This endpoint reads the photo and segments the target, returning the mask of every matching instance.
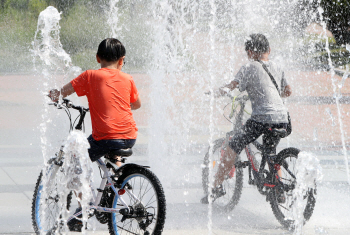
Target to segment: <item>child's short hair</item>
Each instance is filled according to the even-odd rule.
[[[126,52],[125,48],[121,42],[117,39],[113,38],[106,38],[108,39],[104,39],[99,45],[98,49],[97,54],[101,60],[106,60],[104,61],[111,62],[118,61],[121,57],[125,56]]]
[[[269,43],[266,37],[262,34],[251,34],[245,43],[245,50],[248,51],[253,51],[259,53],[264,53],[268,52],[270,48]]]

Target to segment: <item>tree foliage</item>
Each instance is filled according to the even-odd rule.
[[[349,0],[322,0],[320,4],[324,11],[323,13],[323,17],[327,24],[328,29],[332,32],[338,44],[343,44],[350,43],[350,4]]]
[[[305,26],[312,22],[319,22],[323,21],[327,23],[327,28],[331,31],[335,38],[338,45],[350,43],[350,0],[300,0],[299,9],[295,17],[302,16],[303,19],[298,21]],[[312,16],[317,16],[313,19]]]

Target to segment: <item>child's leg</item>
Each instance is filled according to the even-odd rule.
[[[122,165],[121,158],[121,156],[116,156],[113,158],[117,159],[116,165],[119,167],[123,166]]]
[[[235,162],[236,156],[243,150],[245,146],[254,141],[263,133],[264,128],[264,124],[249,119],[246,123],[243,128],[245,134],[237,134],[234,138],[230,140],[229,144],[228,144],[217,173],[215,177],[214,186],[215,187],[221,184],[224,180],[225,175],[227,175],[233,167]]]
[[[218,167],[218,170],[215,176],[214,184],[214,188],[221,184],[224,180],[225,175],[227,175],[233,167],[234,165],[237,154],[228,146],[227,146],[226,150]]]

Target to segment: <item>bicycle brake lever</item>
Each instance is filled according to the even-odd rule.
[[[62,109],[62,104],[58,103],[55,105],[58,109]]]

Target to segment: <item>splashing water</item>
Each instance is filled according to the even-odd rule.
[[[37,29],[32,44],[33,48],[32,52],[35,71],[41,70],[39,76],[40,76],[39,83],[39,88],[43,96],[46,95],[51,86],[56,87],[58,82],[53,78],[55,69],[64,69],[70,61],[69,56],[61,52],[63,51],[62,46],[59,42],[59,35],[60,25],[59,27],[60,14],[55,7],[49,7],[39,14]],[[52,122],[49,112],[48,106],[46,104],[47,100],[43,98],[44,107],[42,114],[42,122],[40,125],[42,151],[45,163],[48,159],[48,146],[50,142],[46,134],[48,129],[48,123]]]
[[[66,118],[62,116],[63,113],[52,107],[48,108],[48,99],[46,95],[51,88],[56,88],[61,87],[67,82],[81,73],[80,67],[73,66],[70,57],[63,48],[59,38],[60,29],[59,22],[61,18],[60,14],[55,7],[50,6],[39,14],[38,24],[33,43],[33,54],[35,71],[39,73],[39,82],[38,87],[42,94],[43,98],[42,122],[40,125],[42,151],[45,165],[51,157],[60,145],[57,141],[58,136],[62,137],[66,135],[67,129],[56,127],[60,125],[66,125],[61,121]],[[66,198],[71,191],[75,191],[77,195],[81,193],[82,199],[77,198],[83,208],[83,221],[86,222],[88,218],[86,207],[92,200],[90,185],[92,174],[91,162],[88,156],[87,149],[89,146],[85,135],[79,131],[72,131],[64,143],[65,160],[62,169],[66,173],[65,178],[60,181],[58,192],[60,192],[60,198]],[[61,213],[64,221],[68,218],[68,210],[62,209]],[[44,171],[43,184],[47,185],[47,175]],[[47,195],[45,186],[43,189],[43,196]],[[61,204],[67,203],[64,199],[60,201]],[[66,205],[61,205],[59,208],[66,208]],[[41,208],[44,214],[46,208]],[[50,169],[47,166],[45,170]]]
[[[331,108],[326,108],[325,110],[326,112],[329,116],[331,120],[332,124],[332,126],[335,126],[336,125],[335,120],[335,118],[332,113],[330,109]]]
[[[350,173],[348,161],[349,161],[346,148],[345,137],[343,121],[341,110],[341,106],[339,101],[342,96],[341,89],[342,88],[346,78],[344,76],[342,79],[339,83],[335,77],[335,68],[332,62],[331,55],[331,53],[329,45],[329,39],[326,35],[326,23],[323,19],[322,17],[323,9],[319,6],[318,10],[321,16],[321,24],[323,27],[324,35],[323,35],[326,40],[326,51],[328,55],[328,63],[330,68],[332,85],[333,90],[334,94],[333,95],[335,99],[336,103],[338,120],[341,138],[342,147],[345,163],[346,170],[348,182],[349,185],[350,183]]]
[[[54,124],[59,123],[62,119],[61,113],[57,113],[57,111],[52,108],[48,108],[47,104],[49,100],[46,96],[51,88],[55,88],[62,87],[66,81],[81,73],[81,68],[74,66],[72,66],[70,57],[64,50],[60,41],[59,33],[60,29],[59,22],[61,18],[60,14],[55,7],[50,6],[39,14],[37,29],[36,29],[34,40],[32,43],[33,49],[32,49],[34,68],[37,73],[38,78],[38,89],[42,94],[43,99],[42,122],[40,126],[42,151],[45,163],[49,158],[50,152],[57,151],[52,149],[51,143],[56,139],[58,135],[63,136],[64,133],[62,128],[56,128]]]
[[[294,202],[292,209],[292,216],[295,221],[295,227],[294,234],[298,235],[302,234],[302,230],[304,223],[304,218],[305,200],[305,196],[309,190],[316,190],[316,183],[320,181],[323,177],[322,173],[322,169],[319,162],[318,158],[314,155],[310,153],[306,152],[300,152],[296,164],[296,170],[297,168],[296,177],[296,183],[297,181],[296,187],[293,191]]]
[[[87,150],[90,146],[84,133],[80,131],[75,130],[70,133],[65,144],[64,150],[65,156],[64,163],[62,167],[67,175],[61,184],[61,189],[65,191],[63,191],[63,198],[71,192],[69,191],[74,191],[76,195],[82,195],[81,198],[77,197],[77,201],[78,200],[82,207],[82,216],[83,224],[87,224],[88,216],[87,206],[93,201],[93,197],[90,185],[91,185],[93,176],[92,163],[89,157]],[[85,228],[81,231],[85,234]],[[65,213],[67,219],[69,215]]]
[[[148,24],[152,24],[151,36],[152,46],[148,48],[149,52],[145,57],[151,61],[151,65],[146,71],[152,82],[152,88],[150,92],[151,115],[150,120],[148,149],[152,167],[166,185],[179,178],[178,169],[187,163],[189,153],[198,139],[202,137],[211,143],[220,132],[218,127],[220,124],[216,115],[218,108],[224,102],[210,99],[210,103],[203,96],[203,91],[215,88],[233,79],[232,71],[243,63],[245,57],[240,54],[236,47],[243,45],[244,36],[254,32],[261,32],[271,38],[271,45],[278,50],[282,48],[287,48],[287,53],[283,54],[283,59],[277,58],[282,61],[290,56],[297,46],[294,41],[296,37],[290,27],[280,27],[285,25],[288,20],[284,14],[296,1],[281,2],[281,4],[269,1],[241,1],[233,0],[226,3],[230,5],[224,9],[220,5],[221,1],[165,1],[161,2],[153,0],[145,4],[141,1],[131,1],[135,4],[140,3],[152,13]],[[51,30],[38,26],[35,48],[37,48],[35,53],[43,63],[42,74],[43,93],[54,86],[62,85],[64,80],[70,76],[67,71],[72,71],[69,55],[65,55],[59,40],[59,13],[53,10],[44,14],[40,24],[52,25]],[[126,14],[117,8],[119,0],[111,0],[108,20],[112,28],[113,37],[123,38],[128,23],[134,25],[135,21],[126,22],[119,19],[119,15]],[[52,128],[52,123],[56,123],[57,117],[51,114],[46,105],[43,113],[42,136],[43,156],[48,159],[51,141],[48,137],[52,131],[57,131],[57,127]],[[326,110],[332,119],[332,124],[336,124],[330,110]],[[194,132],[198,133],[196,141],[191,139]],[[218,18],[215,19],[215,7],[218,7]],[[314,138],[319,140],[316,128]],[[59,77],[55,77],[56,72],[62,73]],[[209,231],[213,227],[209,221]],[[212,216],[210,212],[208,216],[210,221]],[[211,67],[209,75],[207,67]],[[124,41],[127,46],[130,41]]]
[[[61,18],[60,14],[55,7],[49,6],[48,8],[40,13],[38,20],[38,24],[33,43],[34,50],[33,51],[34,55],[39,57],[45,64],[53,69],[63,69],[71,65],[71,59],[69,55],[65,52],[60,41],[59,35],[60,29],[59,22]]]
[[[210,56],[209,63],[210,90],[211,94],[210,101],[210,122],[209,129],[210,133],[209,142],[209,162],[212,162],[213,157],[214,137],[215,132],[214,119],[214,108],[213,110],[215,100],[213,87],[215,86],[215,68],[213,65],[213,57]],[[210,30],[209,33],[210,48],[210,52],[214,54],[216,49],[215,38],[216,11],[217,11],[214,1],[209,1],[210,9],[211,9],[210,13],[212,17],[212,19],[209,25]],[[208,234],[211,235],[212,233],[212,226],[213,224],[212,219],[213,209],[211,200],[209,200],[208,211]],[[214,186],[213,182],[208,184],[208,188],[209,196],[207,197],[211,198],[212,194],[212,189]],[[209,179],[213,179],[213,174],[212,169],[213,168],[209,167],[209,176],[208,174]]]

